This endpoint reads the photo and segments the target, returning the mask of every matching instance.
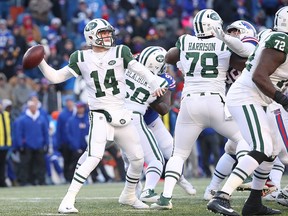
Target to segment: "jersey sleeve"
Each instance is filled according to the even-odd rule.
[[[268,37],[265,42],[265,46],[266,48],[270,48],[284,52],[287,56],[288,50],[288,36],[286,34],[282,33],[275,33]]]
[[[134,59],[133,54],[131,52],[130,48],[128,46],[124,45],[121,45],[117,47],[117,57],[119,57],[119,53],[118,55],[119,52],[122,59],[123,57],[124,67],[126,70],[128,66],[128,64],[129,62]]]
[[[72,69],[76,74],[81,75],[81,72],[79,68],[77,63],[79,62],[83,62],[84,60],[83,51],[80,51],[78,50],[74,52],[70,55],[68,67]]]
[[[258,39],[254,37],[244,37],[241,41],[245,43],[250,43],[254,45],[255,47],[258,43]]]
[[[184,51],[185,43],[186,34],[181,36],[180,36],[177,41],[175,45],[179,50]]]
[[[174,91],[176,87],[176,82],[174,78],[169,74],[168,73],[164,73],[159,76],[163,78],[168,82],[168,88],[170,91]]]

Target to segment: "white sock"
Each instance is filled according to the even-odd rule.
[[[163,196],[167,198],[171,198],[173,193],[174,188],[182,173],[183,163],[184,165],[184,160],[181,158],[177,156],[172,156],[168,161],[166,166],[165,177],[164,187]]]
[[[146,172],[146,178],[145,185],[143,191],[149,189],[155,189],[156,186],[161,177],[163,169],[163,164],[158,160],[154,160],[149,163]]]

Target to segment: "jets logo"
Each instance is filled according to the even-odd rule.
[[[108,62],[108,65],[113,65],[117,62],[114,60],[112,60]]]
[[[120,124],[124,125],[126,122],[126,120],[125,119],[121,119],[120,122]]]
[[[220,20],[220,17],[218,15],[218,13],[217,15],[214,11],[212,14],[211,12],[210,18],[213,20]]]
[[[96,28],[97,24],[96,22],[92,22],[86,26],[85,31],[89,31],[95,28]]]
[[[156,58],[157,61],[161,63],[164,62],[164,56],[162,55],[158,55]]]

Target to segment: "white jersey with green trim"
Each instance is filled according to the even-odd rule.
[[[232,106],[246,105],[258,103],[262,106],[266,106],[274,101],[261,92],[252,80],[253,74],[256,68],[259,63],[262,51],[266,48],[275,49],[285,53],[287,56],[288,50],[288,37],[285,33],[277,32],[272,32],[265,34],[265,36],[261,38],[258,45],[254,51],[249,57],[246,63],[246,67],[243,71],[242,74],[231,87],[227,95],[227,105]],[[286,58],[285,62],[278,67],[272,75],[270,75],[270,79],[274,86],[278,90],[283,91],[287,88],[286,84],[288,83],[288,58]]]
[[[184,86],[183,93],[190,92],[198,93],[201,92],[216,92],[225,95],[225,86],[226,74],[229,67],[229,62],[231,54],[224,42],[214,37],[202,39],[187,34],[180,36],[175,46],[180,50],[180,60],[183,67],[183,71],[182,71],[185,76],[185,81]]]
[[[144,78],[135,73],[128,70],[127,69],[125,74],[126,76],[127,91],[126,100],[126,107],[131,110],[134,111],[138,112],[144,115],[150,103],[151,103],[156,100],[156,97],[151,94],[149,85],[147,83]]]
[[[69,71],[75,76],[82,75],[86,83],[87,87],[88,99],[88,103],[90,110],[104,109],[105,110],[116,110],[123,109],[125,104],[126,89],[125,76],[125,70],[128,64],[133,58],[129,48],[126,46],[121,45],[119,46],[113,47],[107,50],[107,52],[102,54],[100,59],[98,53],[95,53],[92,49],[80,51],[81,50],[76,51],[70,56],[69,65]]]

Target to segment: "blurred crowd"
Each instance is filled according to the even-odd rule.
[[[23,55],[28,48],[36,44],[42,44],[45,48],[45,57],[47,61],[53,68],[58,69],[68,64],[70,54],[77,49],[87,49],[83,33],[84,26],[92,19],[101,17],[107,20],[115,27],[117,38],[116,44],[125,44],[131,49],[132,53],[138,53],[146,47],[154,45],[161,46],[167,50],[174,46],[176,41],[179,36],[186,33],[193,34],[193,18],[198,11],[205,8],[212,8],[217,11],[224,21],[224,27],[236,20],[243,19],[252,23],[258,31],[272,27],[275,12],[282,6],[288,5],[288,0],[122,0],[1,0],[0,6],[0,112],[3,117],[0,121],[0,127],[4,125],[6,130],[0,130],[0,164],[7,163],[9,178],[12,183],[23,185],[32,184],[47,184],[51,175],[51,165],[60,177],[60,182],[69,182],[71,178],[78,159],[85,149],[88,130],[88,121],[85,86],[81,78],[73,78],[61,84],[54,85],[44,78],[38,68],[24,70],[21,64]],[[218,147],[214,150],[206,146],[210,135],[215,135],[215,131],[205,130],[199,140],[199,161],[193,162],[193,166],[200,166],[193,175],[211,176],[208,163],[203,165],[203,161],[211,161],[207,156],[211,152],[212,164],[216,164],[226,139],[219,137]],[[173,94],[173,103],[166,124],[172,135],[179,108],[179,100],[183,86],[182,73],[170,65],[169,72],[177,81],[176,90]],[[119,150],[114,145],[107,153],[108,159],[111,155],[117,163],[118,180],[125,180],[124,167]],[[3,166],[0,170],[0,186],[6,185],[3,175]],[[9,125],[5,124],[4,111],[10,113]],[[107,182],[113,179],[100,167],[101,171]],[[28,116],[37,121],[29,121]],[[97,172],[93,178],[96,181]],[[33,146],[26,145],[33,142]]]

